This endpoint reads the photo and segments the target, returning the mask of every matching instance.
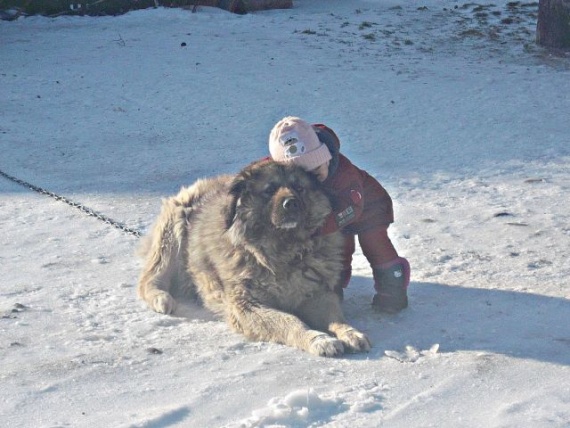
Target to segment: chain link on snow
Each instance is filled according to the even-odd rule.
[[[70,206],[79,210],[84,213],[116,228],[128,234],[138,237],[142,236],[142,233],[138,230],[133,229],[102,214],[97,212],[92,209],[81,204],[82,203],[75,202],[65,197],[52,192],[12,176],[0,170],[0,176],[40,194],[48,196],[54,199],[65,203]]]

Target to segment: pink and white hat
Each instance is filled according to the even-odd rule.
[[[331,160],[332,157],[329,150],[325,144],[321,143],[316,133],[311,125],[300,118],[291,116],[284,118],[277,123],[272,130],[269,137],[269,149],[272,159],[278,162],[293,163],[298,165],[309,171],[318,167]]]

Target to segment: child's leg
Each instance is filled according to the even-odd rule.
[[[347,287],[350,281],[351,277],[352,267],[351,269],[352,257],[355,250],[355,239],[354,235],[350,234],[344,234],[343,261],[343,268],[339,282],[335,287],[335,291],[339,296],[342,301],[343,295],[343,289]]]
[[[360,234],[359,235],[358,239],[364,255],[367,259],[372,267],[379,266],[398,258],[397,252],[388,236],[387,230],[389,226],[380,226],[368,230]]]

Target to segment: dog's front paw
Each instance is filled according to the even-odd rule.
[[[341,341],[326,334],[322,333],[314,337],[310,342],[308,352],[315,355],[325,357],[336,357],[342,355],[344,352],[344,346]]]
[[[159,313],[165,314],[169,314],[173,313],[176,306],[176,302],[172,296],[167,292],[161,290],[157,290],[154,294],[150,300],[150,305],[153,310]]]
[[[339,340],[343,342],[346,348],[353,352],[366,352],[370,351],[371,347],[371,343],[367,336],[354,328],[351,328],[344,331],[337,336]]]

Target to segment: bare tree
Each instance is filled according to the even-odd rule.
[[[570,48],[570,0],[539,0],[539,7],[537,28],[536,37],[537,44],[547,47],[556,48]]]

